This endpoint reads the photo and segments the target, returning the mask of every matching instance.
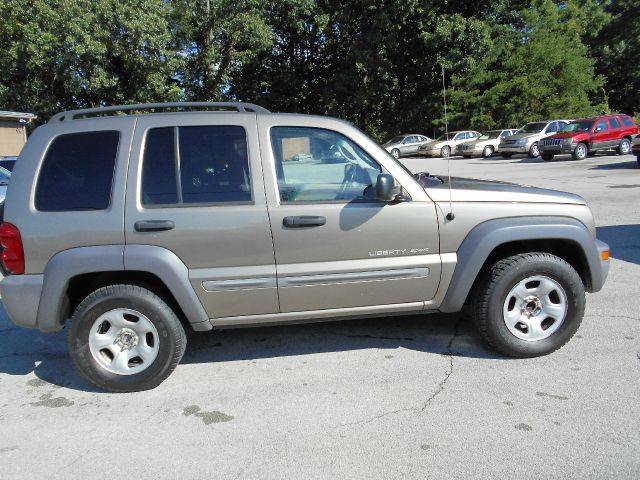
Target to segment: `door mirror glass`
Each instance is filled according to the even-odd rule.
[[[397,193],[393,176],[389,174],[385,173],[380,173],[377,177],[375,188],[375,193],[377,201],[389,202],[395,199]]]

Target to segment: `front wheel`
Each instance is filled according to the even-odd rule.
[[[581,143],[577,145],[572,154],[572,157],[576,160],[582,160],[586,158],[588,154],[588,150],[587,146],[583,143]]]
[[[441,148],[441,157],[446,158],[447,158],[450,156],[451,152],[451,150],[449,146],[445,146]]]
[[[585,301],[585,289],[580,277],[570,264],[558,257],[542,251],[515,255],[499,261],[483,272],[485,277],[475,292],[473,302],[474,320],[482,336],[497,350],[507,355],[522,358],[540,356],[553,352],[568,342],[578,329],[584,315]]]
[[[400,153],[399,150],[394,148],[393,150],[392,148],[391,154],[393,158],[398,159],[400,157]]]
[[[630,153],[631,149],[631,143],[628,138],[623,138],[620,142],[616,152],[620,155],[625,155]]]
[[[530,158],[535,158],[539,156],[539,149],[538,144],[536,141],[530,148],[528,154]]]
[[[484,157],[482,158],[489,158],[493,155],[494,151],[493,147],[491,146],[486,146],[483,150],[482,156]]]
[[[69,352],[76,366],[84,377],[102,389],[114,392],[132,392],[154,388],[169,376],[181,359],[186,347],[185,331],[175,313],[162,298],[144,287],[127,284],[117,284],[103,287],[93,292],[83,300],[74,312],[68,336]]]

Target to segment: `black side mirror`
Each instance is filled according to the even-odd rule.
[[[397,193],[395,186],[395,182],[393,176],[389,174],[385,173],[380,173],[377,177],[375,188],[376,199],[379,201],[389,202],[395,200]]]
[[[602,128],[600,127],[596,127],[594,131],[594,133],[598,133],[602,131]]]

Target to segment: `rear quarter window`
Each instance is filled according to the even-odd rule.
[[[634,127],[635,125],[629,116],[623,116],[621,117],[620,117],[624,126],[629,127]]]
[[[110,206],[114,171],[118,150],[120,135],[119,131],[96,131],[67,134],[56,137],[49,147],[45,155],[38,179],[35,197],[35,208],[40,211],[60,211],[105,210]]]

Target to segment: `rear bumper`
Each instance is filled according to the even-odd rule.
[[[0,283],[0,293],[2,297],[2,302],[11,320],[18,326],[29,328],[37,328],[37,319],[38,309],[44,281],[44,275],[11,275],[4,278]]]

